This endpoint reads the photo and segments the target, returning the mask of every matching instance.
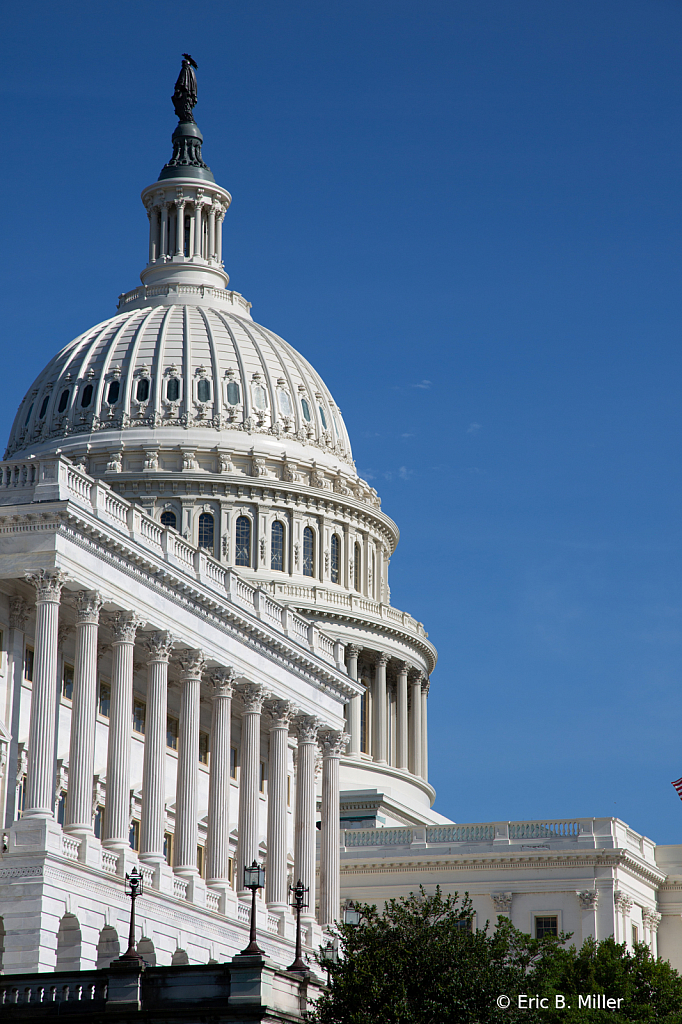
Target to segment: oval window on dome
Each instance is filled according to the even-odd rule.
[[[211,398],[211,388],[210,381],[204,378],[200,378],[197,384],[197,399],[201,402],[208,402]]]
[[[304,418],[307,422],[311,422],[311,417],[309,405],[306,399],[302,397],[301,402],[302,410]]]
[[[49,395],[46,395],[43,399],[40,409],[39,414],[39,418],[43,418],[46,413],[49,401]]]
[[[240,403],[240,390],[239,385],[236,381],[230,380],[227,385],[227,395],[228,403],[232,405],[236,405]]]
[[[59,400],[58,409],[58,413],[61,414],[66,410],[69,398],[69,390],[67,389],[62,392]]]
[[[31,403],[30,405],[26,416],[24,425],[26,426],[28,423],[31,416],[32,410],[33,412],[34,403]]]
[[[293,412],[291,400],[289,394],[285,391],[279,391],[279,404],[282,415],[288,417],[292,416]]]
[[[168,382],[166,395],[168,401],[174,402],[179,400],[180,392],[180,382],[178,378],[170,378]]]
[[[81,408],[87,408],[91,403],[93,395],[93,385],[88,383],[83,390],[81,398]]]
[[[255,409],[264,410],[267,408],[267,400],[265,388],[259,384],[254,384],[252,389],[253,393],[253,398]]]
[[[324,430],[328,429],[327,428],[327,423],[324,411],[321,405],[319,406],[318,406],[320,414],[322,425]]]
[[[148,378],[140,378],[137,384],[136,396],[137,402],[143,402],[149,400],[150,382]]]
[[[107,396],[107,402],[110,406],[114,405],[118,402],[120,391],[120,382],[117,380],[113,380],[109,385]]]

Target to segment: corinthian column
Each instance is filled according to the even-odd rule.
[[[164,631],[145,638],[143,642],[148,654],[147,662],[148,672],[142,788],[142,799],[140,845],[140,858],[150,863],[161,863],[164,859],[163,847],[165,824],[165,765],[167,730],[167,685],[168,663],[174,639],[170,633]]]
[[[64,828],[67,833],[92,834],[92,802],[94,767],[96,711],[97,705],[97,652],[98,626],[102,597],[98,592],[81,591],[76,598],[77,617],[69,760],[69,779]]]
[[[241,761],[239,795],[237,870],[237,889],[240,894],[247,892],[244,888],[244,867],[258,860],[259,791],[260,751],[260,725],[262,708],[266,695],[261,686],[257,684],[249,684],[239,689],[243,704],[241,742]]]
[[[188,876],[197,875],[197,847],[198,825],[197,785],[198,780],[200,694],[201,676],[205,661],[203,652],[199,650],[189,650],[179,657],[180,675],[182,686],[179,729],[174,856],[174,868],[177,873]]]
[[[424,780],[428,782],[428,743],[427,720],[427,701],[430,685],[428,677],[424,676],[422,680],[421,697],[421,774]]]
[[[361,694],[350,697],[348,708],[348,726],[350,737],[348,752],[349,756],[359,758],[361,753]],[[357,682],[358,670],[358,658],[360,651],[359,646],[351,644],[346,647],[348,658],[347,668],[349,677]]]
[[[103,845],[112,849],[125,850],[129,845],[130,789],[130,753],[132,717],[133,671],[133,656],[136,630],[145,624],[133,612],[122,612],[115,615],[112,621],[112,670],[107,762],[107,786]]]
[[[374,701],[373,706],[375,714],[375,755],[374,760],[383,763],[387,763],[387,740],[388,736],[387,723],[387,701],[386,678],[386,666],[390,656],[383,652],[376,655],[376,665],[374,689]]]
[[[318,719],[302,715],[296,722],[296,731],[298,739],[296,770],[296,784],[294,874],[295,881],[300,880],[309,890],[309,905],[305,916],[314,918],[315,896],[316,830],[315,822],[316,812],[316,797],[315,776],[317,745]]]
[[[397,679],[397,729],[396,760],[398,768],[408,770],[408,756],[408,673],[409,667],[407,662],[403,661],[399,663]]]
[[[415,775],[421,775],[422,767],[421,740],[422,736],[421,718],[422,702],[421,694],[422,678],[422,673],[416,671],[410,679],[411,701],[411,712],[409,726],[409,771]]]
[[[41,571],[36,574],[27,574],[25,579],[36,588],[36,617],[34,667],[30,719],[27,782],[24,816],[48,818],[53,815],[53,767],[55,728],[58,625],[59,606],[62,587],[67,577],[61,570]]]
[[[230,788],[231,710],[235,673],[232,668],[219,668],[212,672],[210,679],[212,688],[212,717],[210,754],[209,799],[206,856],[206,880],[208,885],[228,887],[229,882]]]
[[[344,732],[334,731],[325,731],[319,736],[323,755],[320,866],[320,887],[319,924],[330,926],[339,920],[340,892],[339,758],[348,738]]]
[[[291,704],[285,701],[275,701],[270,709],[272,722],[270,732],[268,787],[267,869],[266,874],[266,901],[269,908],[275,910],[284,910],[287,905],[287,852],[286,829],[287,794],[287,760],[289,725],[295,709]]]

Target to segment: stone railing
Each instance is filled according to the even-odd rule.
[[[63,856],[71,860],[77,861],[78,860],[81,844],[81,840],[71,836],[63,834],[61,838],[61,851]]]
[[[17,978],[15,984],[11,981],[0,986],[0,1006],[5,1010],[9,1011],[11,1007],[23,1007],[32,1008],[38,1017],[58,1015],[78,1011],[83,1013],[83,1020],[87,1019],[86,1015],[103,1009],[107,998],[108,979],[100,974],[95,978],[94,972],[76,972],[70,977],[60,973],[58,982],[45,978],[36,977],[32,979]]]
[[[220,306],[228,304],[239,309],[239,315],[246,316],[251,319],[250,313],[251,305],[240,293],[225,289],[221,289],[208,285],[196,285],[175,282],[156,285],[144,285],[119,296],[118,307],[119,312],[125,311],[127,307],[149,298],[161,296],[183,295],[216,300]]]
[[[64,457],[53,457],[42,459],[0,462],[0,506],[52,501],[72,501],[146,551],[189,576],[212,592],[255,615],[262,621],[305,647],[321,660],[345,673],[345,665],[335,659],[334,642],[315,627],[315,637],[311,636],[310,623],[264,590],[260,585],[252,585],[205,551],[190,544],[173,528],[164,528],[139,506],[115,495],[107,483],[95,480]]]
[[[446,844],[485,844],[491,848],[520,845],[524,849],[543,848],[548,849],[567,844],[577,844],[598,847],[610,847],[621,845],[616,819],[570,819],[551,821],[498,822],[411,827],[385,827],[366,829],[347,829],[341,831],[341,845],[347,849],[390,846],[399,847],[436,847]],[[523,845],[524,841],[531,841],[531,845]]]
[[[187,899],[188,881],[177,876],[173,878],[173,894],[176,899],[185,900]]]
[[[206,889],[206,908],[211,911],[216,913],[220,911],[220,905],[221,901],[220,894],[209,889]]]

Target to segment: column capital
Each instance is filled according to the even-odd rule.
[[[236,676],[237,674],[235,669],[231,667],[219,667],[211,671],[209,678],[212,689],[212,695],[213,699],[233,696]]]
[[[498,914],[507,915],[511,914],[513,896],[513,892],[499,892],[497,893],[491,893],[491,897],[494,907]]]
[[[176,639],[169,631],[158,631],[143,638],[143,645],[148,653],[147,664],[158,662],[168,662],[170,657],[171,651]]]
[[[653,932],[657,931],[663,916],[658,912],[649,908],[644,908],[642,911],[642,916],[644,924]]]
[[[377,666],[386,666],[386,665],[390,659],[390,655],[385,652],[377,652],[375,655],[375,662]]]
[[[30,612],[30,606],[22,596],[18,595],[10,599],[10,610],[9,621],[10,627],[24,631]]]
[[[581,910],[594,910],[597,908],[599,900],[599,891],[595,889],[587,889],[589,890],[578,891],[576,892]]]
[[[75,604],[77,612],[77,624],[98,624],[100,612],[103,602],[102,595],[97,591],[88,591],[82,590],[77,595],[75,599]]]
[[[121,611],[112,616],[108,623],[113,635],[112,644],[115,645],[123,643],[134,643],[137,630],[144,627],[145,623],[135,612]]]
[[[398,675],[403,674],[408,676],[410,671],[410,663],[405,660],[398,661]]]
[[[293,703],[283,700],[275,700],[268,703],[267,707],[267,711],[272,723],[272,728],[288,728],[297,710]]]
[[[361,652],[363,648],[356,644],[347,644],[346,647],[346,652],[349,657],[358,657]]]
[[[343,752],[347,744],[350,737],[345,731],[341,730],[322,729],[319,733],[318,741],[324,758],[332,757],[339,758]]]
[[[614,893],[614,902],[616,909],[624,913],[628,913],[631,909],[634,901],[628,894],[621,890],[616,890]]]
[[[424,673],[419,669],[413,666],[409,671],[409,679],[412,684],[421,684],[424,677]]]
[[[242,700],[244,712],[249,713],[260,714],[267,695],[263,688],[260,684],[252,683],[241,685],[238,691]]]
[[[48,602],[59,603],[61,596],[61,590],[68,578],[67,574],[59,569],[47,571],[42,569],[37,573],[25,573],[25,580],[36,588],[36,599],[37,603],[44,603]]]
[[[428,695],[430,687],[430,680],[428,676],[422,674],[421,681],[421,687],[424,694]]]
[[[318,719],[312,716],[300,715],[295,719],[295,730],[299,743],[316,743],[318,731],[321,723]]]
[[[179,653],[177,659],[180,669],[180,678],[184,681],[200,679],[204,668],[206,659],[202,650],[198,649],[189,649]]]

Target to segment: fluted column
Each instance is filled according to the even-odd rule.
[[[221,668],[212,671],[210,679],[212,690],[212,716],[210,754],[209,797],[206,851],[206,880],[208,885],[229,886],[230,809],[230,761],[231,739],[231,710],[235,673],[233,668]]]
[[[208,251],[207,256],[209,260],[213,260],[215,255],[215,228],[216,212],[215,207],[211,206],[208,212]]]
[[[34,663],[30,720],[27,783],[24,816],[49,817],[53,815],[53,770],[56,702],[57,698],[56,676],[57,672],[57,634],[61,589],[67,577],[61,570],[41,571],[36,574],[27,574],[26,579],[36,588],[36,613]]]
[[[170,250],[169,241],[169,232],[168,203],[164,201],[161,206],[160,235],[160,256],[167,256]]]
[[[219,264],[222,263],[222,227],[225,215],[224,212],[219,212],[216,217],[216,225],[215,229],[216,233],[216,259]]]
[[[176,812],[174,846],[174,868],[177,873],[188,876],[197,874],[198,798],[197,788],[198,778],[200,699],[201,676],[205,661],[203,651],[190,649],[179,656],[180,676],[182,685],[178,745],[178,760],[176,798]]]
[[[130,791],[130,752],[132,723],[133,657],[136,630],[145,624],[132,611],[115,615],[112,621],[112,671],[107,763],[107,786],[103,840],[103,845],[113,849],[126,849],[129,845]]]
[[[328,730],[321,734],[320,741],[323,756],[322,779],[321,835],[320,856],[320,887],[319,922],[323,927],[332,925],[339,920],[340,895],[340,834],[339,781],[339,761],[341,753],[347,741],[347,736],[344,732]]]
[[[185,204],[183,200],[176,203],[176,254],[184,254],[184,212]]]
[[[262,708],[266,695],[261,686],[257,684],[249,684],[239,689],[243,705],[241,735],[241,758],[239,796],[237,871],[237,891],[244,893],[244,867],[259,859],[258,842],[259,817],[260,728]]]
[[[349,756],[358,758],[361,753],[361,695],[358,694],[350,698],[348,709],[348,728],[350,736],[348,751]],[[358,672],[358,657],[361,649],[358,645],[350,644],[346,649],[348,659],[347,664],[348,674],[351,679],[357,682]]]
[[[408,748],[408,674],[409,668],[408,663],[403,661],[399,663],[397,679],[397,722],[396,763],[398,768],[407,770],[409,765]]]
[[[411,710],[409,724],[409,771],[415,775],[421,775],[422,767],[421,738],[422,736],[421,719],[422,702],[421,693],[422,674],[416,671],[410,679]]]
[[[376,655],[376,665],[374,689],[374,699],[373,706],[375,722],[374,736],[375,740],[374,751],[374,760],[381,763],[387,763],[387,740],[388,736],[387,723],[387,701],[386,678],[386,666],[389,659],[388,654],[382,652]]]
[[[92,800],[94,769],[96,713],[97,705],[97,649],[99,616],[102,603],[102,596],[96,591],[81,591],[76,598],[77,619],[69,758],[69,779],[64,826],[66,833],[92,834]]]
[[[316,836],[316,796],[315,777],[317,746],[318,720],[307,715],[297,719],[296,726],[298,741],[296,768],[295,841],[294,858],[294,879],[309,888],[309,906],[304,916],[314,918],[315,898]]]
[[[193,255],[200,257],[202,256],[202,208],[201,204],[198,200],[194,209],[194,234]]]
[[[428,677],[423,677],[422,681],[421,696],[421,774],[424,780],[428,782],[428,743],[427,720],[427,701],[430,684]]]
[[[287,905],[287,848],[286,825],[287,799],[287,761],[289,725],[295,709],[292,704],[285,701],[275,701],[269,709],[271,717],[268,774],[267,864],[266,869],[266,900],[268,907],[274,910],[284,909]]]
[[[160,631],[144,639],[144,645],[148,653],[147,664],[147,700],[144,748],[140,842],[140,858],[151,863],[161,863],[164,859],[163,849],[165,825],[165,769],[167,726],[167,693],[168,661],[175,638],[168,632]]]

